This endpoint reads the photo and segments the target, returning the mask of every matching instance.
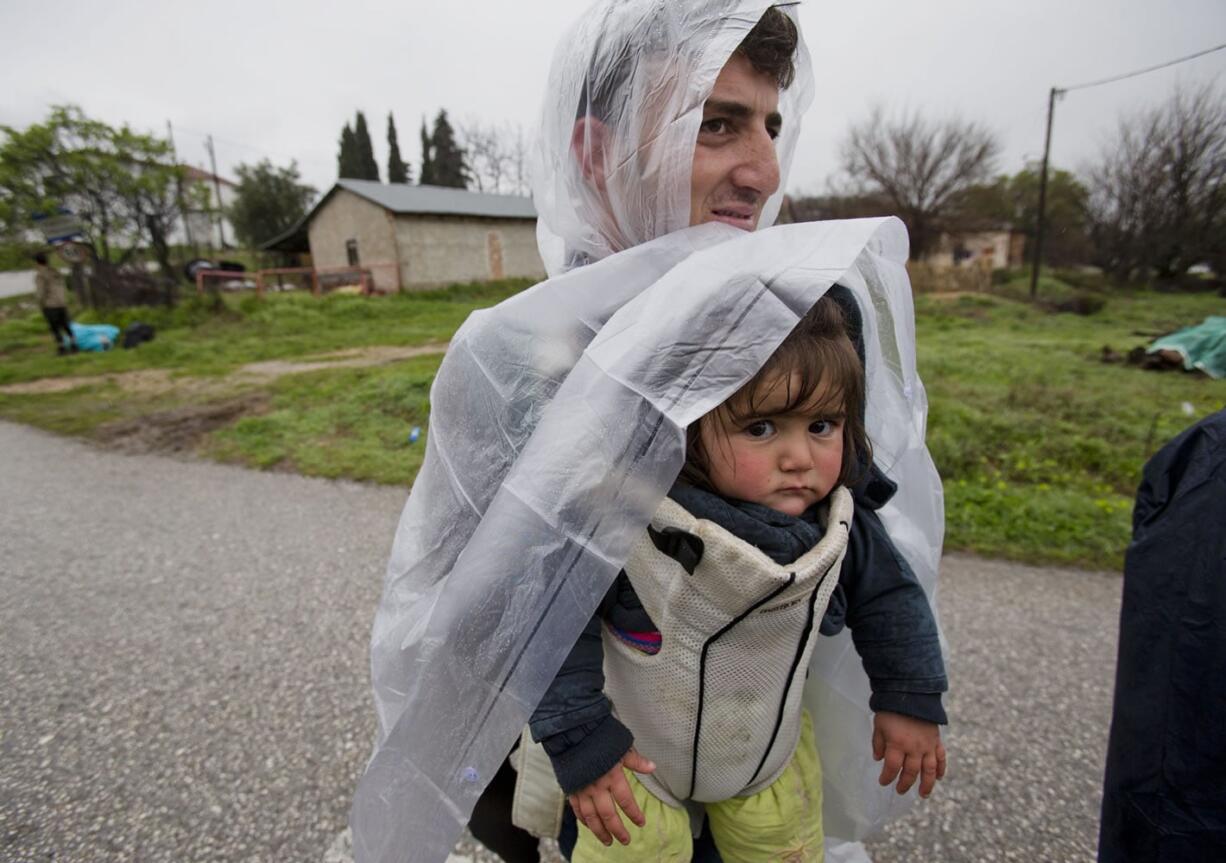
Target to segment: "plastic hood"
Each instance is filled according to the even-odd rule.
[[[538,248],[551,276],[686,227],[689,223],[691,166],[704,103],[726,61],[772,3],[761,0],[605,0],[588,9],[559,43],[552,65],[531,165],[533,197],[538,214]],[[797,52],[795,82],[779,96],[783,125],[776,144],[782,182],[763,210],[758,227],[772,225],[779,210],[804,111],[813,99],[811,61],[802,39]],[[600,188],[583,174],[585,159],[606,179]],[[796,19],[794,4],[779,7]]]

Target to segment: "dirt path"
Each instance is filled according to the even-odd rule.
[[[84,386],[112,383],[128,394],[155,395],[183,390],[194,395],[206,395],[211,391],[228,391],[239,385],[265,382],[287,375],[328,369],[376,366],[415,357],[444,353],[448,343],[432,343],[412,347],[378,346],[349,349],[311,356],[296,360],[274,360],[251,363],[240,367],[223,378],[207,379],[189,376],[174,377],[170,369],[151,369],[101,375],[47,378],[0,386],[0,393],[21,395],[62,393]]]

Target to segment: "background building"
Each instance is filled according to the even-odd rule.
[[[334,268],[359,267],[369,270],[377,290],[385,292],[428,288],[452,283],[516,277],[542,278],[545,272],[536,246],[536,212],[528,197],[486,194],[461,189],[360,180],[340,179],[305,217],[312,262],[322,273]]]

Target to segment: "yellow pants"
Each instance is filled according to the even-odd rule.
[[[823,848],[821,770],[810,719],[806,712],[802,719],[801,733],[796,752],[782,774],[768,787],[750,796],[705,804],[709,828],[725,863],[823,863]],[[580,824],[571,863],[687,863],[693,858],[689,813],[656,799],[628,769],[626,775],[647,823],[640,829],[621,812],[622,820],[630,836],[630,845],[622,846],[616,839],[606,848],[585,825]]]

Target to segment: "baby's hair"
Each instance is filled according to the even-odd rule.
[[[690,484],[709,490],[715,490],[708,475],[709,457],[702,440],[701,429],[704,423],[715,423],[721,440],[726,440],[726,427],[740,425],[754,418],[770,418],[760,412],[761,405],[780,386],[787,387],[785,403],[770,412],[775,416],[803,409],[843,418],[843,452],[838,484],[850,486],[856,483],[871,460],[871,449],[864,427],[864,369],[848,331],[847,319],[837,301],[826,294],[811,308],[753,378],[721,405],[690,425],[687,431],[687,452],[681,478]]]

